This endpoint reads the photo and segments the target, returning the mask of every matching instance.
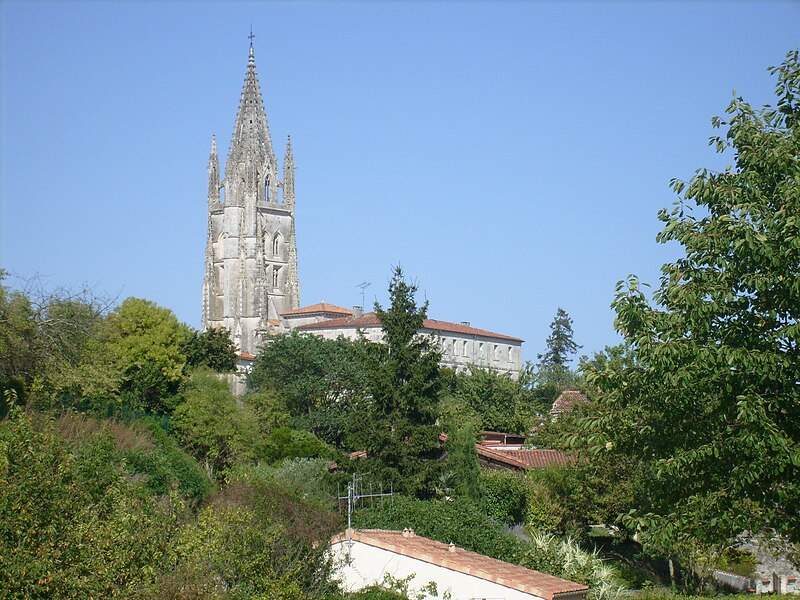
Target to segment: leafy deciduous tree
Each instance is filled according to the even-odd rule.
[[[231,338],[230,333],[226,328],[212,328],[202,331],[192,330],[182,344],[181,348],[186,358],[186,367],[191,368],[205,366],[217,372],[233,372],[236,368],[236,350]]]
[[[136,298],[128,298],[110,314],[104,324],[101,339],[112,356],[114,363],[122,378],[120,389],[123,403],[135,409],[158,413],[170,412],[170,398],[176,394],[182,381],[186,359],[181,349],[182,343],[186,336],[186,329],[169,309],[159,307],[150,301]]]
[[[171,425],[180,441],[187,450],[203,463],[209,475],[219,474],[236,462],[255,458],[257,453],[258,431],[256,419],[247,407],[239,405],[228,389],[227,383],[210,370],[202,368],[193,373],[184,392],[185,400],[175,410],[172,416]]]
[[[800,60],[795,49],[773,73],[777,78],[777,106],[756,110],[738,97],[727,108],[728,119],[713,118],[713,127],[726,129],[725,135],[710,138],[718,152],[733,151],[733,165],[718,173],[702,168],[688,183],[673,181],[672,186],[680,198],[673,210],[659,213],[664,226],[658,242],[679,242],[686,255],[662,267],[661,285],[651,306],[634,277],[619,285],[615,300],[616,326],[633,349],[636,361],[601,371],[592,379],[599,389],[598,410],[584,420],[581,433],[595,453],[611,452],[646,462],[654,476],[632,522],[644,528],[651,542],[665,548],[694,547],[694,542],[725,544],[743,531],[774,531],[800,541],[800,222]]]

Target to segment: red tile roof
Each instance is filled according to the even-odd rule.
[[[582,393],[576,390],[564,390],[554,402],[551,408],[551,414],[556,415],[562,413],[571,411],[575,405],[588,403],[587,397]]]
[[[578,598],[585,597],[589,589],[587,586],[492,558],[457,547],[416,535],[410,529],[405,532],[380,530],[351,530],[334,536],[331,540],[331,544],[344,542],[348,539],[475,577],[548,600],[570,597]]]
[[[576,458],[558,450],[546,449],[519,449],[499,450],[479,444],[475,446],[477,454],[489,462],[499,463],[515,469],[524,470],[547,467],[551,465],[566,466],[576,463]]]
[[[430,319],[426,319],[423,323],[423,329],[427,330],[478,336],[518,342],[524,342],[522,339],[472,327],[466,325]],[[348,317],[301,325],[296,329],[301,330],[348,328],[360,328],[380,327],[381,325],[376,313],[370,312],[358,318]]]
[[[351,315],[352,311],[348,309],[327,303],[321,302],[310,306],[302,307],[281,313],[281,316],[290,316],[305,315],[321,313],[327,313],[347,315]]]

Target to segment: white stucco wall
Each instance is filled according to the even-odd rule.
[[[485,336],[466,335],[450,332],[436,332],[423,330],[423,334],[431,336],[442,352],[441,365],[464,373],[470,364],[502,374],[510,374],[515,380],[519,376],[522,364],[521,342]],[[371,326],[359,329],[346,327],[316,328],[307,330],[303,332],[334,340],[340,337],[350,339],[357,339],[361,331],[369,341],[383,342],[383,332],[380,327]]]
[[[452,600],[541,600],[539,597],[456,571],[365,544],[354,540],[350,549],[351,562],[347,562],[347,542],[339,542],[332,545],[330,550],[335,564],[334,576],[341,581],[345,591],[355,591],[376,583],[382,583],[386,574],[395,579],[404,579],[413,575],[410,586],[415,592],[432,581],[437,585],[438,596],[427,594],[423,598],[441,600],[446,592],[450,592]]]

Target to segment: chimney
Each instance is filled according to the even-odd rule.
[[[448,549],[449,552],[454,553],[456,552],[456,547],[453,542],[450,542]]]
[[[462,325],[469,327],[470,326],[470,322],[468,321],[462,321],[461,324]]]
[[[402,533],[403,537],[408,538],[416,537],[414,532],[413,529],[408,528],[404,528]]]
[[[353,318],[357,319],[362,317],[363,315],[363,307],[359,306],[353,306],[352,310],[352,314]]]

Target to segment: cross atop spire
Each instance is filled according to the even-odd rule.
[[[250,34],[248,37],[250,40],[250,46],[252,49],[253,44],[253,40],[255,37],[254,33],[253,35],[252,25],[251,24],[250,30]]]

